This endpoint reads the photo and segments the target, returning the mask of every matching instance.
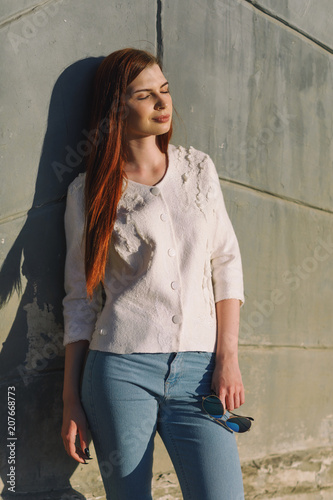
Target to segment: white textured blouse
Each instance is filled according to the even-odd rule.
[[[69,185],[65,213],[65,228],[67,247],[65,267],[65,296],[63,300],[64,316],[64,345],[83,339],[90,341],[89,349],[118,353],[198,351],[216,351],[217,327],[215,303],[224,299],[237,298],[244,304],[242,265],[238,242],[226,210],[218,176],[215,166],[210,156],[192,147],[186,148],[168,144],[168,167],[164,176],[156,185],[150,186],[129,180],[117,207],[117,216],[111,238],[104,283],[105,302],[102,298],[102,284],[95,290],[92,303],[87,297],[84,267],[84,245],[83,241],[84,217],[84,191],[85,173],[81,174]]]

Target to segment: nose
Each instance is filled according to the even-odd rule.
[[[155,108],[159,109],[164,108],[162,109],[166,108],[167,104],[166,99],[164,97],[160,96],[159,96],[155,104]]]

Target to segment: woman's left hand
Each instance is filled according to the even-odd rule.
[[[211,388],[220,399],[224,407],[231,411],[240,407],[245,401],[244,388],[237,358],[232,358],[221,362],[216,359],[215,368],[212,377]]]

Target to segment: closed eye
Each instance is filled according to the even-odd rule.
[[[149,98],[151,94],[150,94],[146,96],[141,98],[138,98],[138,100],[144,100],[148,98],[148,96]],[[171,92],[168,90],[166,91],[161,91],[162,94],[168,94]]]

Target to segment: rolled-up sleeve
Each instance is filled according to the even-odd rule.
[[[84,262],[84,243],[83,239],[84,221],[84,209],[82,188],[79,188],[75,185],[70,185],[68,190],[64,220],[66,240],[66,254],[64,280],[64,286],[66,294],[62,302],[64,318],[64,334],[63,345],[82,340],[87,340],[90,342],[95,328],[95,324],[102,305],[102,289],[101,284],[95,289],[92,301],[90,302],[87,296]]]
[[[241,307],[244,303],[244,293],[243,276],[241,256],[238,241],[226,209],[223,195],[216,167],[209,156],[208,161],[210,176],[210,185],[213,195],[213,206],[211,214],[212,218],[210,229],[211,253],[210,257],[213,287],[215,303],[221,300],[234,298],[241,300]]]

